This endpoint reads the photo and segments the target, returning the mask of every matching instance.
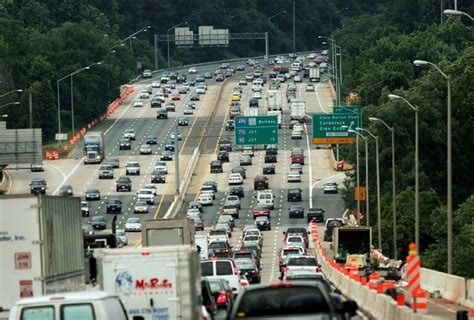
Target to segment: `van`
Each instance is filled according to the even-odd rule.
[[[10,310],[9,320],[34,319],[38,318],[55,320],[80,319],[111,319],[124,320],[128,319],[125,309],[118,296],[102,291],[84,291],[80,292],[62,293],[30,298],[20,299]]]
[[[301,70],[301,64],[300,62],[296,62],[292,64],[291,68],[295,68],[296,69]]]
[[[232,259],[210,259],[206,260],[201,260],[201,277],[208,277],[214,279],[223,279],[227,281],[232,289],[233,294],[237,294],[240,290],[240,277],[238,268]]]
[[[272,211],[274,208],[274,196],[270,190],[265,190],[267,191],[259,191],[256,196],[257,200],[257,205],[265,206],[270,208]]]
[[[223,166],[222,161],[218,160],[213,160],[215,161],[211,161],[210,166],[210,173],[222,173],[223,171]]]

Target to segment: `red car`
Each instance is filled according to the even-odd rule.
[[[172,98],[172,100],[181,100],[181,99],[180,95],[174,95]]]
[[[275,72],[279,72],[281,70],[281,66],[277,65],[273,67],[273,71]]]
[[[265,216],[270,217],[270,209],[266,206],[257,205],[253,210],[253,217],[254,219],[257,217],[261,216]]]
[[[215,80],[219,82],[221,82],[225,80],[225,76],[223,74],[219,74],[217,75]]]

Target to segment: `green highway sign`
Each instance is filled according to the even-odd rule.
[[[347,106],[344,105],[340,106],[334,106],[333,109],[333,113],[344,113],[351,114],[349,113],[361,114],[362,112],[362,108],[359,106]]]
[[[313,144],[347,144],[355,142],[356,134],[348,132],[347,128],[343,129],[342,126],[346,126],[354,129],[357,127],[361,127],[361,118],[359,113],[343,113],[329,114],[323,113],[325,114],[313,114],[312,120],[313,130]]]
[[[239,116],[234,118],[235,124],[235,143],[238,145],[249,145],[272,144],[278,144],[278,116]]]

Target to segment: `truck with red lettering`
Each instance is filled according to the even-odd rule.
[[[98,249],[93,252],[97,265],[97,280],[101,290],[118,295],[123,303],[130,319],[137,317],[145,320],[158,319],[177,319],[188,320],[201,319],[201,288],[199,255],[192,245],[177,245],[175,246],[160,246],[124,249],[119,250],[113,249]]]

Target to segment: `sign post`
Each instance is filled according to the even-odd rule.
[[[240,116],[235,118],[235,143],[238,145],[251,145],[274,144],[278,144],[278,116]]]

